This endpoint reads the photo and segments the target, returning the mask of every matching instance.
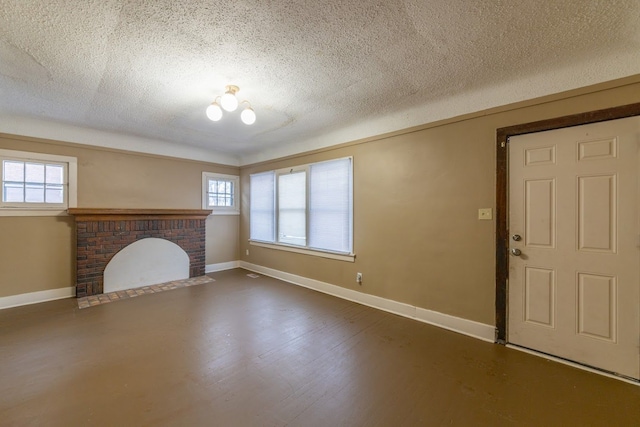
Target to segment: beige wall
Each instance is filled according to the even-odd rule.
[[[491,207],[495,213],[496,128],[632,103],[640,101],[640,76],[625,80],[472,115],[388,136],[359,141],[319,152],[241,168],[242,206],[249,206],[249,174],[257,172],[345,156],[354,157],[354,241],[355,263],[332,260],[253,246],[249,246],[249,213],[243,209],[240,227],[240,257],[248,262],[421,307],[491,325],[495,324],[495,222],[477,220],[477,209]],[[362,287],[355,283],[356,272],[362,272],[364,277]],[[245,249],[250,249],[250,256],[245,255]]]
[[[239,215],[210,215],[206,222],[206,264],[213,264],[239,260],[238,238],[239,230]]]
[[[496,128],[636,102],[640,102],[640,75],[630,78],[467,116],[315,152],[241,168],[242,216],[212,216],[207,219],[207,264],[227,262],[237,259],[417,306],[489,324],[494,324],[495,264],[495,222],[477,220],[477,208],[495,207],[495,134]],[[354,159],[354,246],[356,261],[352,263],[249,246],[249,174],[255,172],[352,155]],[[74,156],[78,158],[78,206],[83,207],[160,208],[200,208],[201,171],[237,174],[238,168],[193,161],[174,159],[0,134],[0,148]],[[0,217],[0,297],[22,293],[72,286],[74,281],[73,218]],[[362,287],[355,283],[356,271],[365,274]]]
[[[2,244],[0,244],[0,297],[30,292],[68,287],[74,285],[75,275],[75,258],[74,223],[71,217],[0,217],[0,233]]]
[[[0,134],[0,148],[78,157],[78,207],[109,208],[182,208],[201,209],[201,184],[203,171],[238,175],[238,168],[207,163],[126,152],[31,138]],[[72,217],[11,217],[1,216],[0,221],[0,297],[30,292],[75,286],[75,260],[74,223]],[[211,264],[238,260],[238,216],[212,216],[207,219],[206,263]]]

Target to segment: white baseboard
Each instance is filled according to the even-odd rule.
[[[75,287],[68,287],[42,291],[21,294],[4,297],[0,297],[0,309],[4,309],[26,305],[61,299],[75,297]]]
[[[422,308],[416,306],[416,313],[415,318],[420,321],[449,330],[487,341],[491,342],[495,342],[495,327],[493,326],[470,320]]]
[[[219,263],[206,265],[205,268],[205,273],[210,273],[214,272],[227,270],[237,268],[240,266],[240,261],[231,261],[229,262]]]
[[[253,264],[240,260],[239,267],[297,285],[335,296],[395,314],[406,317],[489,342],[495,342],[495,327],[493,326],[453,316],[368,294],[349,289],[312,279]]]

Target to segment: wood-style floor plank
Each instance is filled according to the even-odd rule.
[[[0,311],[0,425],[5,426],[199,426],[402,426],[425,425],[638,425],[640,421],[640,387],[604,377],[292,285],[268,277],[248,278],[242,269],[211,274],[216,282],[129,299],[80,310],[72,299]]]

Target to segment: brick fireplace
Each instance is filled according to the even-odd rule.
[[[76,218],[76,296],[81,297],[103,293],[103,277],[105,268],[114,255],[133,242],[147,238],[158,238],[170,241],[181,247],[189,255],[189,278],[205,275],[205,222],[210,210],[134,209],[103,209],[71,208],[67,211]]]

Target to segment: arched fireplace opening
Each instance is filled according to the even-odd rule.
[[[189,278],[189,256],[180,246],[167,240],[156,238],[146,238],[134,242],[122,249],[111,258],[104,271],[103,284],[103,293],[116,291],[135,288]]]

